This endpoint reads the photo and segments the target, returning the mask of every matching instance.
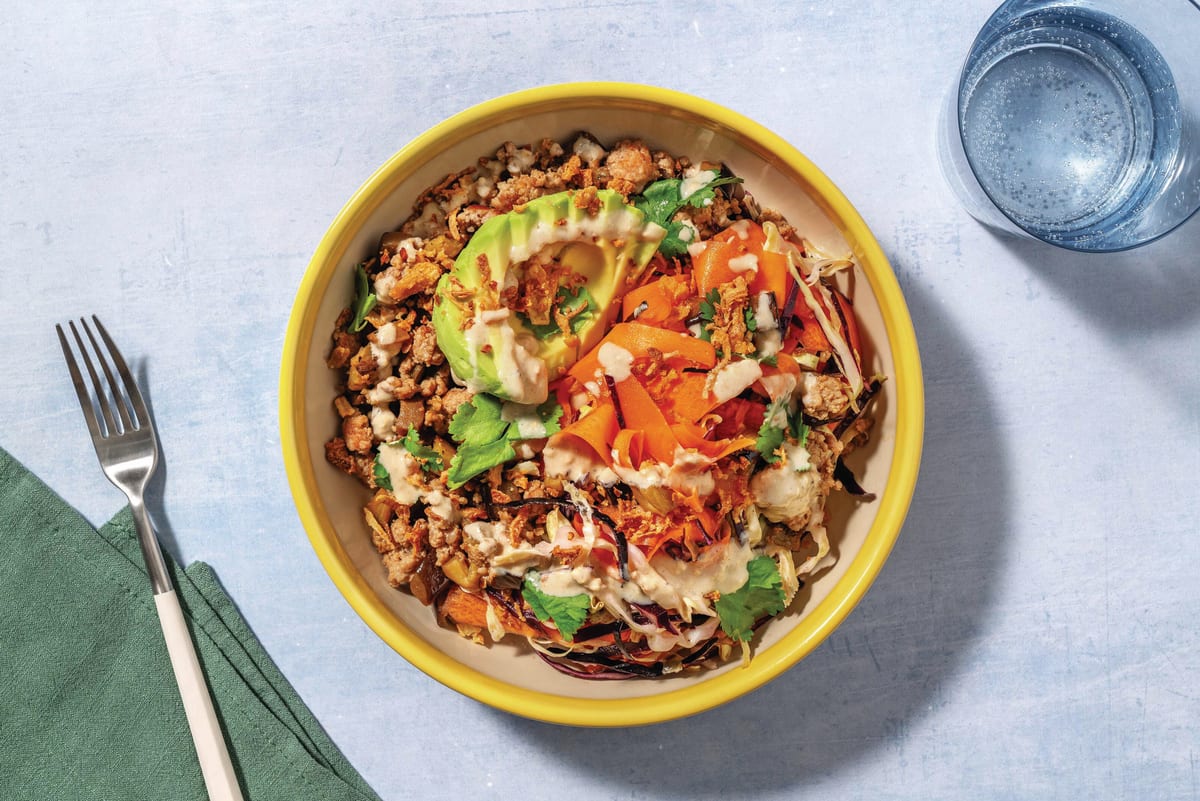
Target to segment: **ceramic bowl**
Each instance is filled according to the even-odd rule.
[[[303,278],[286,333],[281,372],[281,438],[288,477],[300,517],[315,550],[336,585],[363,620],[409,662],[448,687],[498,708],[534,719],[582,726],[620,726],[657,722],[700,712],[753,690],[796,664],[834,630],[866,592],[896,541],[914,488],[922,444],[923,396],[918,352],[908,311],[892,270],[870,230],[842,193],[797,149],[756,123],[710,102],[664,89],[625,84],[591,83],[544,87],[501,97],[466,110],[415,138],[378,169],[346,203],[319,244]],[[711,671],[654,679],[588,681],[560,674],[536,658],[522,641],[482,647],[438,626],[431,610],[389,584],[361,517],[368,490],[324,461],[323,443],[338,430],[333,406],[338,376],[324,365],[336,316],[353,298],[353,266],[376,249],[379,237],[407,218],[420,191],[510,141],[523,145],[547,137],[562,141],[584,129],[608,144],[625,137],[640,137],[654,149],[728,165],[763,206],[777,209],[809,239],[832,254],[852,253],[859,267],[848,288],[864,334],[868,371],[888,376],[874,409],[876,424],[870,446],[855,453],[850,463],[864,487],[879,497],[863,504],[836,492],[830,503],[830,534],[838,559],[834,566],[807,584],[793,610],[767,624],[756,636],[749,666],[735,662]]]

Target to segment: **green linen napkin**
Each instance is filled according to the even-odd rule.
[[[0,798],[9,801],[207,799],[130,515],[126,508],[98,532],[4,450],[0,449],[0,720]],[[265,652],[207,565],[195,562],[184,570],[169,564],[247,801],[378,801],[377,797],[348,763]]]

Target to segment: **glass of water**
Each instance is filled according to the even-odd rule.
[[[1200,4],[1192,0],[1006,0],[988,20],[970,48],[955,91],[948,98],[940,128],[939,153],[948,181],[973,217],[997,229],[1079,251],[1118,251],[1144,244],[1176,228],[1200,208]]]

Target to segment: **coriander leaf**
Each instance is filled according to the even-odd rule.
[[[755,447],[767,464],[773,464],[779,461],[779,455],[777,451],[784,441],[784,430],[773,426],[765,419],[758,432]]]
[[[678,179],[663,179],[648,186],[642,195],[633,199],[634,204],[644,215],[647,222],[652,222],[667,230],[657,249],[669,258],[681,256],[687,251],[687,244],[680,236],[684,223],[670,219],[684,204],[681,194],[682,181]]]
[[[720,619],[720,627],[729,637],[743,641],[749,640],[753,634],[753,626],[758,619],[777,614],[784,609],[786,598],[781,579],[775,560],[768,556],[757,556],[747,564],[748,576],[746,583],[735,592],[721,595],[714,605]]]
[[[502,438],[489,443],[476,445],[466,444],[461,445],[452,459],[447,476],[448,487],[452,489],[458,488],[474,477],[517,456],[509,440]]]
[[[714,288],[709,291],[699,305],[700,318],[705,322],[711,323],[715,317],[715,309],[720,300],[720,293],[718,289]]]
[[[711,341],[712,332],[709,325],[713,322],[716,312],[716,306],[719,302],[720,298],[720,294],[718,289],[714,288],[708,292],[699,304],[700,326],[700,333],[699,338],[705,341]]]
[[[756,443],[756,449],[767,464],[773,464],[779,461],[779,455],[777,451],[784,441],[784,436],[788,423],[786,415],[787,397],[781,397],[769,403],[766,409],[763,422],[760,427]]]
[[[564,410],[562,405],[558,403],[556,399],[552,398],[538,407],[538,411],[541,416],[546,427],[545,436],[548,437],[561,431],[561,427],[560,420]]]
[[[558,422],[563,412],[563,408],[554,397],[537,406],[505,402],[502,409],[501,419],[509,423],[509,427],[504,435],[507,440],[514,441],[545,438],[561,429]]]
[[[393,490],[393,486],[387,469],[380,463],[378,455],[376,455],[373,466],[373,474],[376,486],[389,491]]]
[[[593,319],[597,306],[592,296],[585,286],[581,285],[570,291],[560,287],[555,297],[562,312],[570,317],[569,327],[572,334],[577,334],[589,320]],[[545,339],[562,333],[557,323],[553,321],[546,324],[532,324],[526,315],[520,314],[522,320],[528,329],[539,339]]]
[[[777,355],[772,355],[770,356],[765,356],[759,359],[759,363],[774,367],[778,367],[778,359]]]
[[[585,593],[569,596],[559,596],[546,594],[539,589],[540,579],[538,573],[531,571],[526,574],[521,595],[541,622],[552,621],[564,638],[569,641],[573,640],[574,636],[586,620],[590,609],[590,597]]]
[[[490,468],[516,458],[516,452],[511,442],[525,439],[546,437],[560,430],[559,420],[564,410],[554,398],[537,407],[536,411],[543,424],[535,434],[522,435],[520,420],[505,416],[505,403],[493,396],[483,393],[478,393],[459,407],[449,425],[449,432],[452,438],[460,444],[455,456],[451,461],[447,477],[449,487],[453,489]]]
[[[789,431],[802,447],[806,446],[809,428],[803,421],[802,415],[799,409],[795,413],[789,417]]]
[[[687,251],[689,243],[681,236],[681,232],[687,227],[693,232],[691,236],[695,237],[695,229],[679,221],[670,221],[664,226],[667,231],[660,243],[658,250],[665,256],[669,258],[676,258],[684,255]]]
[[[489,444],[503,438],[510,423],[500,418],[503,405],[499,398],[483,393],[477,393],[468,401],[459,406],[449,425],[449,433],[455,441],[469,446]]]
[[[695,191],[686,198],[685,202],[695,208],[702,208],[710,202],[715,199],[715,188],[720,186],[739,183],[743,183],[743,179],[736,177],[729,176],[716,178]]]
[[[377,304],[377,296],[369,291],[370,286],[364,265],[360,264],[356,267],[356,292],[354,306],[354,317],[348,329],[354,332],[360,332],[366,325],[366,317]]]
[[[743,311],[743,317],[746,328],[748,332],[753,333],[757,331],[757,323],[756,316],[752,308],[746,306]]]
[[[646,187],[641,196],[633,197],[633,205],[645,215],[647,221],[666,227],[669,220],[683,204],[681,193],[682,180],[678,179],[664,179],[655,182]]]
[[[422,444],[415,428],[410,428],[402,441],[405,448],[416,460],[424,471],[439,473],[444,469],[444,464],[441,456],[437,451],[430,447]]]
[[[715,187],[733,183],[740,183],[742,179],[733,177],[715,179],[695,190],[685,199],[682,195],[683,180],[676,178],[658,180],[646,187],[642,194],[631,199],[635,207],[642,212],[648,222],[652,222],[666,229],[667,233],[659,244],[658,250],[665,256],[673,259],[687,253],[688,241],[679,236],[685,224],[671,219],[683,207],[688,205],[700,209],[715,199]]]

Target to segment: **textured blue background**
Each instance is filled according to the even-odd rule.
[[[0,442],[97,523],[122,502],[100,474],[63,370],[52,323],[97,312],[142,373],[159,422],[167,464],[163,488],[169,546],[180,559],[210,561],[269,651],[335,740],[384,798],[822,799],[1195,799],[1200,797],[1200,542],[1200,372],[1200,219],[1154,245],[1121,256],[1081,256],[994,236],[965,215],[941,181],[933,142],[939,105],[990,2],[710,2],[701,11],[649,2],[419,4],[364,1],[349,5],[199,0],[178,10],[93,1],[7,7],[0,24]],[[570,730],[521,720],[454,694],[413,669],[361,624],[322,571],[295,516],[281,463],[276,408],[277,369],[286,317],[309,256],[342,203],[394,150],[435,122],[493,95],[541,84],[591,78],[653,83],[700,95],[758,120],[809,154],[856,204],[888,252],[910,304],[927,376],[927,435],[921,476],[903,536],[875,586],[845,624],[806,661],[755,694],[687,721],[625,731]]]

